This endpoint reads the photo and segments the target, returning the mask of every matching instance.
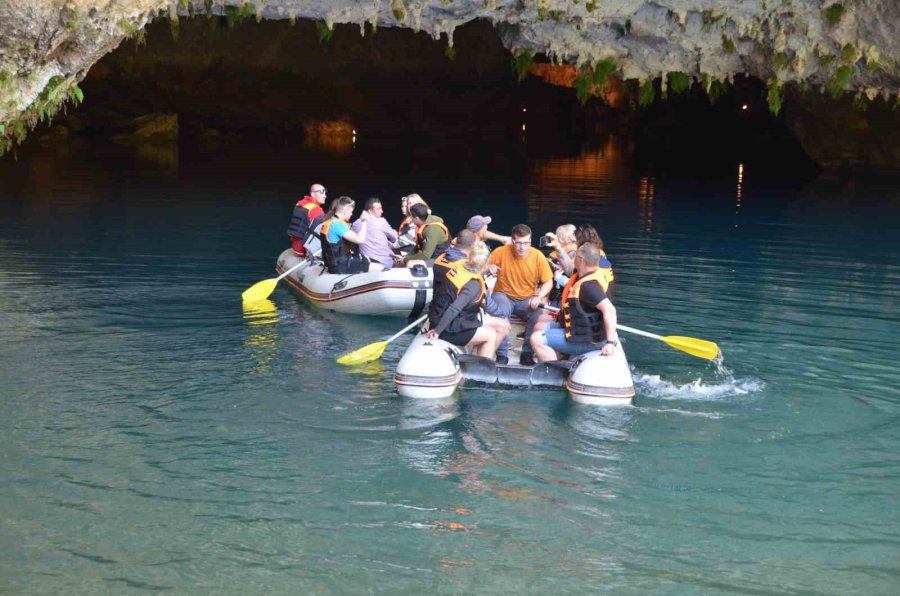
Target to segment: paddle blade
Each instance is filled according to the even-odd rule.
[[[274,290],[277,284],[277,278],[272,278],[258,282],[246,290],[242,294],[242,299],[244,303],[258,301],[266,299]]]
[[[658,338],[669,346],[697,357],[712,360],[716,358],[719,354],[719,347],[713,342],[690,337],[674,336],[667,336]]]
[[[344,365],[354,365],[366,363],[380,358],[389,342],[386,341],[380,341],[368,345],[342,356],[337,359],[338,363]]]

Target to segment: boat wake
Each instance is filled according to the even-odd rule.
[[[732,372],[719,362],[713,374],[712,378],[706,379],[699,377],[689,382],[680,384],[662,379],[659,374],[645,374],[635,370],[633,376],[639,394],[662,399],[704,401],[718,401],[759,392],[765,387],[765,382],[755,378],[735,378]]]

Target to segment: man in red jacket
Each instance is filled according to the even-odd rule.
[[[306,256],[304,241],[309,230],[315,226],[314,221],[324,219],[324,212],[321,206],[325,203],[327,190],[320,184],[313,184],[310,188],[310,193],[295,204],[287,233],[291,239],[292,249],[297,256]]]

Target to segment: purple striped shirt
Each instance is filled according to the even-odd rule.
[[[368,222],[365,241],[360,247],[360,253],[390,269],[394,265],[393,252],[390,245],[397,240],[397,234],[384,217],[373,217],[370,212],[367,218]],[[353,224],[352,229],[355,233],[360,231],[361,222],[357,220]]]

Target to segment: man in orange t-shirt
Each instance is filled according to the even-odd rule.
[[[523,224],[518,224],[512,228],[510,245],[502,246],[492,252],[489,261],[489,270],[498,276],[492,297],[508,319],[513,313],[528,322],[524,337],[529,337],[540,314],[539,306],[545,301],[553,286],[553,275],[548,262],[542,253],[531,246],[532,238],[531,228]],[[526,365],[534,364],[533,354],[528,341],[523,346],[520,363]],[[508,342],[506,338],[497,349],[497,361],[502,364],[508,363]]]

